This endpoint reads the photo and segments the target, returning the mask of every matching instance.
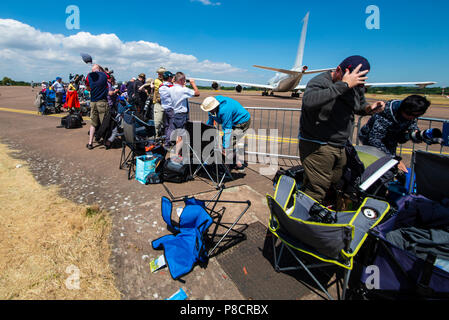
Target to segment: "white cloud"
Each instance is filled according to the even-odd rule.
[[[222,5],[221,4],[220,2],[215,2],[217,3],[212,2],[209,0],[191,0],[191,2],[200,2],[205,5],[218,6]]]
[[[8,76],[18,80],[37,81],[53,79],[56,75],[62,75],[66,80],[68,73],[87,73],[90,69],[81,61],[80,52],[86,52],[93,56],[95,62],[115,70],[118,80],[127,80],[142,72],[146,73],[150,77],[154,77],[156,69],[163,66],[174,72],[182,71],[189,75],[208,74],[232,75],[244,71],[224,62],[214,62],[206,59],[202,61],[192,55],[173,52],[169,49],[156,43],[145,41],[136,41],[124,42],[114,34],[104,34],[94,35],[88,32],[82,32],[69,36],[44,32],[18,21],[9,19],[0,19],[0,76]]]

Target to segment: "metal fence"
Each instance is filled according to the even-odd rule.
[[[281,108],[245,107],[250,112],[252,120],[251,132],[248,136],[248,141],[252,140],[262,144],[265,142],[277,142],[276,152],[271,151],[269,146],[263,151],[246,150],[247,154],[260,155],[266,157],[276,157],[283,159],[300,160],[299,154],[298,141],[301,110],[300,108]],[[410,142],[399,146],[398,155],[402,156],[406,164],[410,163],[412,153],[416,150],[423,150],[429,152],[448,155],[448,147],[444,147],[437,145],[429,146],[423,143],[419,144]],[[422,129],[438,128],[443,131],[443,124],[449,121],[448,119],[428,118],[424,117],[418,119],[418,126]],[[190,102],[190,114],[191,120],[206,122],[208,119],[208,114],[202,111],[199,103]],[[369,117],[356,117],[353,136],[352,138],[356,145],[360,144],[358,134],[361,129],[369,119]],[[271,130],[277,130],[277,136],[273,137],[270,136]]]

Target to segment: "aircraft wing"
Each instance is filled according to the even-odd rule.
[[[421,88],[424,88],[430,85],[433,85],[437,83],[435,82],[400,82],[396,83],[366,83],[365,86],[369,88],[370,87],[374,87],[393,86],[398,86],[411,85],[415,85]]]
[[[291,75],[296,76],[296,75],[305,74],[311,74],[322,73],[328,71],[335,71],[336,68],[331,68],[315,70],[307,70],[306,66],[303,71],[299,71],[282,69],[277,68],[267,67],[262,66],[254,65],[254,67],[263,69],[277,72]]]
[[[335,68],[326,68],[328,69],[323,69],[315,70],[305,71],[304,74],[312,74],[321,73],[329,71],[334,71],[337,69]]]
[[[261,84],[257,84],[241,82],[230,81],[222,80],[201,79],[199,78],[189,78],[196,81],[200,81],[223,84],[229,84],[233,85],[238,86],[238,85],[248,87],[253,87],[266,89],[270,89],[270,90],[274,89],[274,86],[266,84],[265,85]]]
[[[295,71],[283,69],[274,68],[270,67],[267,67],[255,65],[253,67],[277,72],[291,75],[295,76],[301,74],[302,72]]]

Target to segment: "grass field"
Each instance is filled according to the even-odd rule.
[[[397,99],[398,100],[402,100],[409,96],[411,94],[397,95],[391,95],[377,94],[373,94],[369,93],[371,94],[366,94],[366,97],[370,99],[389,100]],[[429,95],[425,97],[427,97],[429,101],[433,104],[444,105],[448,107],[449,107],[449,99],[443,96],[439,95]]]
[[[120,294],[114,284],[114,278],[109,266],[110,248],[108,242],[111,222],[106,212],[100,212],[98,208],[80,206],[58,196],[57,187],[42,187],[34,178],[24,162],[12,159],[6,146],[0,144],[0,300],[63,300],[120,299]]]

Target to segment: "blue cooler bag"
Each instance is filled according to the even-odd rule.
[[[156,173],[156,171],[162,160],[162,156],[157,154],[149,154],[142,156],[136,157],[136,180],[145,185],[146,185],[147,181],[147,177],[151,174]]]

